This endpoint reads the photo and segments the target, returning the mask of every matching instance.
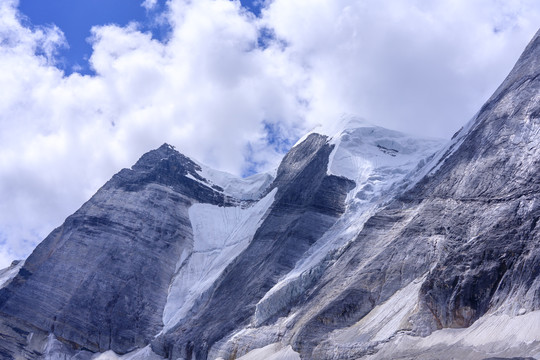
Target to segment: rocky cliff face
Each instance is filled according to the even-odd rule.
[[[540,185],[538,175],[540,167],[540,152],[538,135],[540,131],[540,38],[538,34],[529,45],[508,77],[493,96],[483,107],[468,132],[460,135],[459,146],[452,154],[443,159],[439,170],[404,197],[419,197],[435,202],[454,201],[452,232],[448,232],[447,252],[429,275],[422,289],[423,300],[433,314],[439,327],[457,327],[468,326],[489,310],[504,307],[515,314],[521,309],[531,311],[540,309],[540,282],[539,275],[540,245],[537,224],[540,215],[538,200]],[[468,174],[460,177],[457,173]]]
[[[434,140],[417,139],[352,119],[331,135],[310,134],[285,156],[275,176],[265,174],[243,180],[206,168],[165,145],[144,155],[131,169],[123,169],[39,245],[29,258],[0,273],[0,355],[7,359],[88,359],[125,354],[122,359],[378,359],[526,358],[540,353],[540,236],[537,224],[539,219],[540,121],[540,34],[536,35],[506,80],[472,120],[445,146]]]
[[[399,332],[425,336],[438,329],[468,327],[487,313],[516,315],[539,311],[540,299],[539,275],[540,245],[537,224],[539,214],[538,193],[540,110],[539,74],[540,38],[537,34],[505,81],[468,126],[459,133],[450,145],[421,172],[426,174],[419,182],[411,186],[366,222],[364,229],[328,270],[319,285],[312,289],[307,304],[300,309],[300,320],[296,321],[292,337],[293,347],[313,358],[353,358],[373,353]],[[398,291],[412,285],[414,281],[420,282],[416,301],[399,319],[400,325],[383,337],[379,328],[360,327],[361,320],[385,303]],[[357,333],[354,341],[345,339],[346,330],[353,331]],[[449,358],[456,355],[449,351],[445,356]],[[397,350],[391,357],[398,358]]]
[[[277,188],[275,199],[265,220],[261,223],[248,247],[225,270],[223,274],[212,287],[212,292],[195,314],[183,320],[171,331],[154,342],[154,348],[158,354],[171,358],[207,358],[209,347],[239,326],[248,324],[257,303],[278,280],[293,268],[295,264],[316,240],[322,236],[344,211],[344,202],[347,192],[355,186],[353,181],[343,178],[326,174],[329,155],[333,147],[327,143],[327,138],[317,134],[312,134],[301,144],[295,148],[286,156],[278,170],[276,179],[270,188]],[[201,323],[207,324],[203,327],[195,325]],[[223,317],[224,312],[230,316]]]
[[[187,210],[193,203],[204,202],[226,206],[232,199],[187,177],[188,173],[196,176],[197,165],[166,145],[142,157],[132,169],[125,169],[116,175],[89,201],[43,241],[26,261],[19,273],[8,286],[0,290],[0,313],[17,318],[79,347],[94,351],[112,350],[123,353],[147,344],[161,328],[161,313],[166,300],[168,286],[180,254],[192,247],[192,232]]]

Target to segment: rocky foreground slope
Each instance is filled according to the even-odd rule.
[[[0,272],[0,357],[8,359],[245,359],[437,359],[540,358],[540,236],[537,224],[540,217],[540,34],[535,36],[505,81],[471,121],[446,145],[434,140],[419,139],[351,119],[332,133],[311,133],[292,148],[274,174],[261,174],[244,180],[205,167],[165,145],[144,155],[132,168],[120,171],[77,211],[47,237],[26,260]]]

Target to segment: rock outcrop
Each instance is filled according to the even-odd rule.
[[[234,200],[196,180],[198,165],[180,154],[167,144],[143,156],[132,168],[120,171],[60,227],[56,229],[38,246],[9,285],[0,290],[0,312],[2,320],[14,318],[49,333],[76,347],[96,352],[111,349],[118,353],[124,353],[146,345],[162,328],[161,316],[167,297],[168,287],[179,257],[192,246],[192,231],[188,214],[189,205],[201,202],[227,206]]]

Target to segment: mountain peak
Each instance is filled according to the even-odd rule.
[[[334,122],[329,122],[325,124],[318,124],[314,127],[297,141],[293,147],[297,146],[305,140],[306,140],[308,136],[315,133],[316,134],[327,136],[329,138],[334,138],[338,137],[343,131],[363,127],[370,127],[375,126],[366,120],[358,116],[350,114],[342,114],[338,120]]]
[[[176,150],[174,146],[164,143],[159,147],[144,154],[132,167],[133,170],[147,170],[154,167],[158,164],[160,160],[168,159],[172,156],[176,158],[186,167],[190,169],[195,169],[200,170],[200,167],[193,161]]]
[[[176,147],[167,143],[163,143],[160,147],[155,150],[158,150],[166,153],[171,152],[177,152]]]

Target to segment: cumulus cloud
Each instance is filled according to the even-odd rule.
[[[526,44],[537,29],[540,17],[538,1],[457,0],[437,1],[414,0],[410,1],[388,0],[375,2],[339,0],[333,1],[293,1],[277,0],[264,11],[264,20],[288,46],[286,51],[301,61],[308,70],[311,84],[308,88],[311,112],[310,119],[325,123],[341,112],[354,113],[387,127],[430,136],[444,137],[456,131],[481,105],[504,78]]]
[[[259,18],[242,8],[239,2],[224,0],[171,0],[163,17],[172,29],[163,43],[140,31],[136,22],[124,27],[110,25],[93,28],[90,38],[94,49],[89,61],[96,75],[65,74],[55,66],[56,49],[66,45],[62,31],[56,27],[39,28],[23,25],[14,0],[0,2],[0,103],[0,246],[0,266],[27,255],[37,242],[92,195],[115,172],[134,163],[146,151],[167,142],[207,165],[240,175],[273,167],[288,147],[315,124],[333,122],[343,113],[354,113],[384,126],[428,136],[449,136],[468,120],[504,77],[535,30],[540,18],[538,5],[532,0],[424,1],[277,0],[267,3]],[[156,1],[146,0],[141,4],[151,10]]]

